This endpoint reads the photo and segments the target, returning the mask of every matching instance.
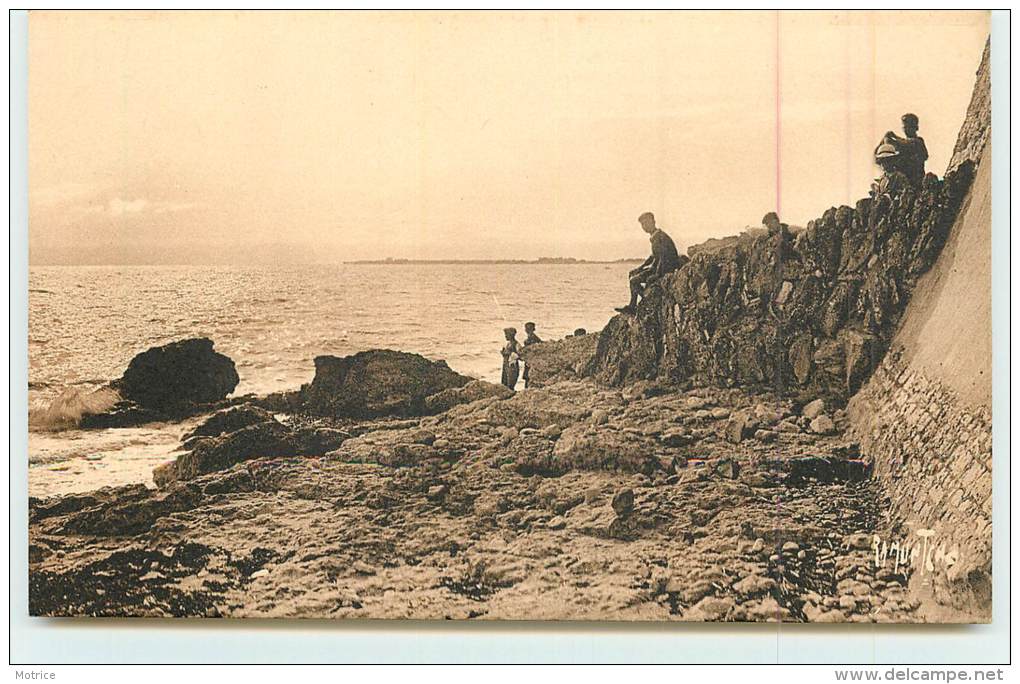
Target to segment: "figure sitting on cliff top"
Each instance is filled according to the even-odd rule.
[[[514,390],[518,379],[520,367],[519,344],[516,338],[517,330],[512,327],[504,328],[504,333],[507,344],[502,348],[501,353],[503,358],[502,367],[502,375],[501,380],[502,384],[512,390]]]
[[[650,235],[652,253],[650,257],[637,268],[629,272],[629,281],[631,298],[628,305],[615,309],[622,313],[635,313],[639,295],[643,296],[646,289],[665,275],[676,270],[683,264],[672,239],[663,231],[656,226],[654,215],[650,212],[645,212],[638,219],[639,223],[644,231]]]
[[[900,136],[890,130],[885,134],[875,151],[875,161],[887,174],[894,170],[903,173],[913,186],[919,186],[925,175],[925,163],[928,157],[928,153],[923,138],[917,135],[919,124],[918,118],[915,114],[907,113],[902,116],[904,136]]]

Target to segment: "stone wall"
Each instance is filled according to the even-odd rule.
[[[987,407],[959,402],[956,394],[944,384],[904,363],[900,350],[889,353],[864,390],[851,401],[849,414],[862,455],[874,461],[874,474],[882,483],[891,503],[894,519],[901,523],[901,534],[882,543],[898,543],[916,554],[903,564],[911,571],[911,589],[922,597],[932,597],[936,602],[974,613],[978,619],[990,620],[991,584],[991,523],[992,489],[991,412]],[[924,549],[926,529],[933,533]]]
[[[910,590],[929,604],[934,618],[943,605],[964,611],[964,619],[986,621],[991,619],[992,501],[990,259],[990,96],[986,48],[966,121],[960,133],[951,167],[978,161],[977,175],[937,263],[917,284],[911,304],[883,362],[848,407],[852,435],[860,444],[862,453],[874,462],[874,474],[880,479],[889,498],[894,521],[902,524],[899,539],[882,540],[877,549],[880,555],[896,541],[911,573]],[[915,556],[903,553],[904,546]]]

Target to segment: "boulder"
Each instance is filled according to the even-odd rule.
[[[472,379],[451,370],[444,361],[432,361],[420,355],[389,350],[371,350],[344,357],[320,356],[315,358],[315,375],[312,382],[301,389],[301,406],[307,413],[324,416],[365,419],[387,416],[419,416],[426,413],[426,398],[442,391],[467,385]]]
[[[575,425],[564,430],[554,445],[547,469],[548,474],[560,474],[572,470],[640,472],[648,475],[663,469],[662,463],[655,457],[654,443],[647,438],[630,433],[609,429],[596,429],[583,425]]]
[[[82,413],[78,426],[84,429],[99,429],[133,427],[147,423],[156,422],[167,419],[167,415],[161,411],[143,408],[133,402],[121,401],[108,410],[98,413]],[[184,417],[181,412],[172,417]]]
[[[810,402],[803,407],[801,414],[808,419],[814,419],[825,411],[825,403],[823,399],[817,399]]]
[[[825,414],[821,414],[812,420],[810,424],[810,429],[812,433],[823,435],[831,434],[835,432],[835,426],[831,418]]]
[[[746,412],[739,411],[730,415],[725,425],[724,432],[727,440],[733,443],[737,444],[753,434],[750,417]]]
[[[618,517],[623,518],[628,516],[633,512],[634,506],[634,491],[629,488],[625,488],[618,491],[614,496],[611,502],[611,506]]]
[[[735,479],[739,474],[739,466],[738,462],[730,458],[723,458],[713,464],[713,470],[717,475],[726,479]]]
[[[314,456],[320,456],[333,451],[341,446],[351,435],[344,430],[332,428],[310,426],[299,428],[293,432],[293,438],[298,446],[298,451],[301,455]]]
[[[881,355],[877,339],[874,335],[853,331],[844,331],[843,338],[844,346],[845,374],[848,394],[855,394],[869,377],[881,359]]]
[[[776,589],[777,584],[774,579],[755,574],[751,574],[734,584],[733,589],[738,593],[751,596],[755,596],[768,593]]]
[[[248,404],[231,407],[214,413],[201,424],[183,436],[182,441],[186,441],[198,437],[213,437],[232,432],[257,423],[275,420],[272,414],[264,409]]]
[[[735,602],[732,598],[726,597],[710,597],[704,598],[684,613],[682,618],[684,621],[699,622],[721,621],[726,619],[727,615],[735,608]]]
[[[496,384],[480,380],[474,380],[462,386],[448,388],[427,396],[424,402],[424,412],[429,415],[442,413],[457,405],[469,403],[483,399],[492,398],[504,399],[514,395],[513,391],[501,384]]]
[[[231,358],[213,351],[213,342],[206,338],[192,338],[149,349],[133,358],[121,378],[110,384],[124,400],[132,402],[141,408],[167,414],[191,413],[196,406],[213,403],[222,400],[235,389],[240,379]]]
[[[599,335],[582,333],[562,340],[546,341],[522,347],[521,356],[528,368],[528,388],[540,387],[562,380],[576,379],[584,376],[594,355]]]
[[[544,429],[554,424],[562,428],[572,425],[591,415],[591,388],[580,383],[559,383],[553,387],[536,389],[517,393],[507,400],[495,403],[487,409],[488,418],[493,424],[511,426],[519,429],[526,428]]]
[[[807,383],[810,379],[813,366],[812,358],[813,350],[813,340],[811,334],[804,334],[796,337],[789,349],[789,363],[795,378],[798,384],[803,385]]]
[[[159,477],[164,486],[170,482],[191,480],[203,474],[228,468],[237,463],[256,458],[295,456],[301,452],[301,447],[293,432],[280,423],[274,420],[248,426],[217,439],[206,440],[198,444],[190,451],[178,456],[173,469],[161,465]]]

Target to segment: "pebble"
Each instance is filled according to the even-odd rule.
[[[552,424],[541,430],[541,435],[550,439],[558,439],[562,433],[562,429],[556,424]]]
[[[824,400],[819,398],[805,405],[801,412],[803,416],[809,419],[813,419],[822,414],[825,410],[825,404]]]
[[[566,522],[561,516],[557,516],[550,519],[546,524],[546,528],[553,530],[560,530],[566,527]]]
[[[250,575],[250,579],[255,579],[267,576],[271,573],[267,568],[263,568],[254,572]]]
[[[613,509],[616,514],[622,518],[627,516],[633,511],[634,505],[634,494],[632,489],[625,488],[618,491],[614,496],[611,503]]]
[[[823,435],[827,435],[833,433],[835,430],[835,426],[832,420],[827,415],[823,414],[815,418],[810,423],[810,428],[813,433]]]
[[[733,589],[739,593],[749,595],[756,595],[763,594],[770,591],[776,587],[777,583],[773,579],[754,574],[752,574],[734,584]]]
[[[865,533],[860,533],[851,535],[844,538],[844,545],[850,548],[864,550],[870,549],[871,545],[871,536]]]
[[[362,561],[355,561],[351,566],[355,573],[361,575],[372,575],[376,574],[375,568],[368,564]]]

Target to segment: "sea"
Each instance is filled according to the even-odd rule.
[[[578,329],[599,330],[628,296],[627,273],[633,263],[515,264],[352,264],[253,268],[221,266],[35,266],[29,271],[29,494],[36,497],[84,491],[106,486],[151,482],[151,468],[176,456],[181,434],[198,420],[121,429],[83,430],[34,421],[54,400],[85,395],[120,375],[133,356],[153,346],[197,335],[213,339],[216,350],[234,359],[240,378],[236,394],[296,389],[314,376],[313,358],[319,355],[347,355],[373,348],[390,348],[444,360],[456,371],[478,378],[499,382],[504,327],[515,326],[522,341],[524,322],[533,320],[542,339],[559,339]]]

